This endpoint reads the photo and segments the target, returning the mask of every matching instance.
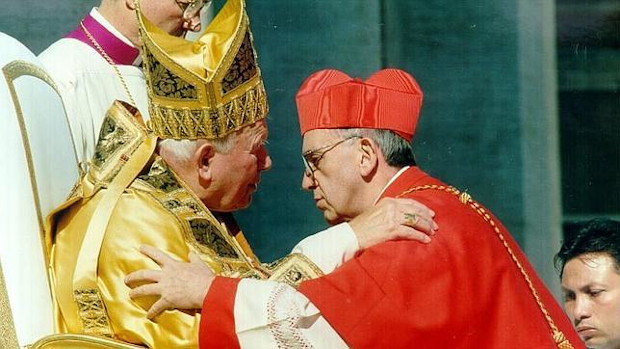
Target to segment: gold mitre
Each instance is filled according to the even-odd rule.
[[[152,131],[160,138],[185,139],[213,139],[220,138],[264,118],[268,112],[268,105],[247,16],[244,0],[228,0],[210,24],[203,35],[193,42],[169,35],[148,21],[138,8],[139,30],[144,68],[148,89],[150,118],[149,125]]]

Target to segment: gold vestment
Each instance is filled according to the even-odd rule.
[[[133,160],[144,146],[149,136],[138,115],[133,115],[130,107],[116,102],[107,113],[89,172],[83,176],[69,199],[48,217],[47,241],[51,256],[50,277],[57,307],[57,322],[60,332],[106,336],[128,342],[159,348],[198,347],[199,311],[166,311],[153,321],[146,320],[146,311],[157,299],[146,297],[133,301],[129,297],[130,288],[123,283],[128,273],[141,269],[158,269],[157,264],[138,251],[142,244],[154,246],[185,262],[190,251],[196,251],[216,274],[231,277],[248,277],[264,279],[274,279],[296,285],[304,280],[322,275],[319,268],[301,254],[290,255],[275,263],[261,265],[229,214],[217,215],[209,211],[156,153],[145,152],[145,163],[120,191],[117,199],[109,200],[119,177],[123,176],[124,167],[135,166]],[[106,205],[111,207],[107,218],[103,213]],[[101,232],[100,239],[96,239],[97,231]],[[86,281],[89,277],[94,281],[90,284]]]

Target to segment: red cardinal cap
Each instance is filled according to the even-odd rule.
[[[302,84],[296,96],[300,127],[302,136],[309,130],[318,129],[349,128],[362,128],[385,129],[393,131],[410,142],[415,132],[423,98],[423,92],[414,78],[405,71],[397,69],[384,69],[377,72],[364,81],[357,78],[352,78],[340,71],[332,69],[325,69],[317,72],[309,76]]]

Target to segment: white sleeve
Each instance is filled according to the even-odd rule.
[[[338,267],[353,257],[359,249],[359,244],[356,236],[353,230],[348,223],[342,223],[307,237],[300,242],[293,248],[292,253],[302,253],[311,260],[326,274],[330,273]]]
[[[346,344],[324,318],[319,311],[305,296],[286,284],[270,281],[243,279],[239,284],[236,295],[234,311],[235,327],[240,346],[244,348],[254,347],[267,348],[347,348]]]

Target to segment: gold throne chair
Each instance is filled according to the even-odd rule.
[[[0,191],[3,195],[3,202],[0,206],[0,348],[6,349],[21,348],[140,348],[108,338],[74,334],[59,334],[54,327],[54,303],[47,272],[48,258],[44,238],[44,219],[51,210],[63,202],[78,179],[80,171],[71,134],[62,102],[52,81],[41,67],[33,53],[18,41],[0,32],[0,45],[3,49],[0,55],[0,130],[4,131],[0,139],[0,147],[5,155],[0,176]]]

